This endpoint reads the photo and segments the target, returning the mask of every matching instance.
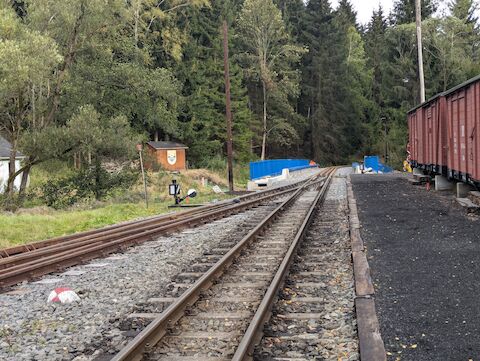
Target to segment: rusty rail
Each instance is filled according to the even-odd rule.
[[[236,203],[230,201],[224,202],[220,205],[206,206],[199,210],[192,210],[174,215],[165,216],[108,227],[102,230],[83,233],[62,242],[55,239],[52,244],[0,259],[0,288],[11,286],[25,280],[35,278],[53,272],[99,257],[103,256],[152,239],[157,236],[204,223],[230,215],[255,206],[272,198],[291,193],[301,188],[305,182],[299,182],[292,185],[244,196]]]
[[[291,265],[297,252],[299,246],[304,237],[306,232],[311,224],[317,208],[323,201],[336,168],[333,168],[328,177],[323,187],[316,197],[310,208],[302,225],[298,231],[268,289],[241,341],[231,361],[243,361],[252,360],[254,348],[261,339],[264,324],[268,321],[272,307],[279,291],[283,285]]]
[[[57,244],[79,239],[85,237],[89,237],[104,233],[108,231],[128,228],[134,225],[146,225],[161,221],[172,221],[181,218],[200,214],[203,212],[224,207],[229,205],[233,202],[238,202],[246,201],[260,197],[269,195],[273,195],[283,190],[294,189],[298,187],[306,181],[300,181],[289,185],[258,192],[254,192],[232,199],[226,200],[213,204],[206,205],[180,212],[174,212],[163,215],[149,217],[138,220],[131,221],[78,233],[72,235],[56,237],[51,239],[29,243],[4,249],[0,249],[0,259],[14,256],[19,254],[26,253]]]
[[[183,316],[186,309],[194,304],[199,298],[202,292],[210,288],[213,283],[218,279],[241,254],[257,237],[262,235],[266,228],[285,210],[294,202],[305,189],[318,183],[318,181],[311,180],[297,189],[291,196],[271,212],[252,230],[213,266],[189,288],[158,317],[154,320],[117,354],[111,361],[124,361],[141,360],[146,350],[156,345],[167,333],[169,328],[172,326]],[[327,171],[330,180],[332,170]],[[305,221],[302,228],[306,228]]]

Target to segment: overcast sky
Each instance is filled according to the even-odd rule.
[[[392,8],[394,0],[350,0],[356,9],[359,23],[365,24],[369,21],[372,15],[374,9],[378,9],[379,4],[381,4],[386,14],[388,14]],[[332,0],[332,4],[335,8],[338,4],[338,0]]]

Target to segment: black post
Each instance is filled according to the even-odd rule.
[[[387,123],[387,119],[388,118],[384,117],[382,119],[384,122],[384,140],[385,144],[384,155],[384,159],[386,166],[388,163],[388,138]]]

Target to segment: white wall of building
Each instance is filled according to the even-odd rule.
[[[8,160],[0,160],[0,193],[3,193],[7,183],[9,172],[8,168],[9,162]],[[14,184],[17,189],[19,189],[21,182],[21,175],[19,175],[16,179]],[[15,163],[16,169],[20,169],[20,162],[18,159]]]

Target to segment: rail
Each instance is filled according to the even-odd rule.
[[[193,306],[197,301],[202,293],[209,289],[220,276],[224,273],[249,245],[253,243],[257,237],[261,236],[280,214],[290,207],[303,191],[310,187],[319,183],[319,180],[311,179],[296,190],[288,199],[283,202],[271,212],[252,230],[205,273],[164,311],[120,351],[112,360],[116,361],[141,360],[146,350],[155,346],[166,335],[168,331],[184,314],[187,308]],[[310,224],[313,212],[320,199],[326,193],[322,190],[316,198],[295,238],[296,244]],[[321,184],[324,190],[331,177],[335,169],[331,168],[321,175],[328,175],[327,181],[322,177]],[[281,276],[275,276],[274,281],[278,283],[277,278]],[[289,255],[293,252],[289,250]]]
[[[99,257],[106,255],[149,240],[157,236],[204,223],[230,215],[255,206],[271,199],[294,192],[302,188],[307,183],[303,181],[294,184],[240,197],[236,200],[223,202],[219,205],[205,206],[201,209],[191,210],[172,215],[159,217],[112,226],[100,230],[82,233],[72,237],[56,238],[49,244],[44,243],[42,247],[19,253],[0,259],[0,288],[11,286],[25,280],[31,279],[75,265]]]

